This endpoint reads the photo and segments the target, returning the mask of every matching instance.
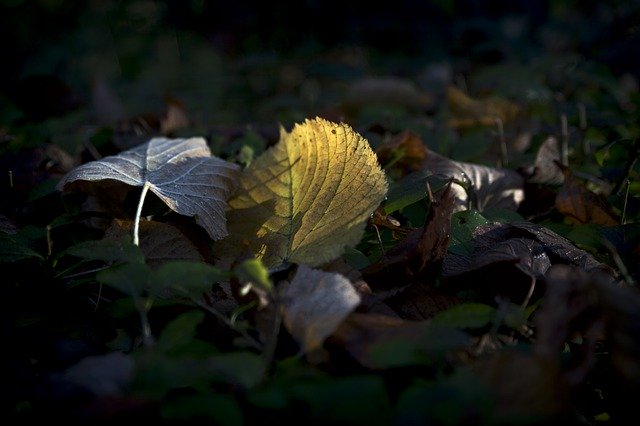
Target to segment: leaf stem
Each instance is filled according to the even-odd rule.
[[[145,181],[140,197],[134,221],[133,236],[133,244],[139,247],[139,225],[142,208],[147,192],[151,185],[150,181]]]
[[[213,315],[233,330],[240,334],[251,346],[258,350],[262,350],[262,345],[255,339],[251,336],[243,329],[239,327],[228,318],[224,315],[212,307],[200,300],[193,300],[197,305]]]

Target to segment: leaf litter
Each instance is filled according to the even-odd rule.
[[[318,118],[301,121],[263,152],[266,142],[250,144],[241,138],[223,149],[233,161],[214,157],[203,138],[176,139],[156,138],[126,151],[69,170],[75,161],[52,149],[46,150],[57,166],[33,177],[39,181],[63,170],[67,174],[58,185],[69,197],[74,191],[103,193],[103,205],[122,203],[127,197],[121,186],[148,187],[169,209],[140,222],[140,248],[125,240],[133,226],[113,204],[98,214],[114,220],[109,231],[86,219],[89,203],[62,221],[61,230],[24,228],[14,210],[3,211],[2,265],[45,265],[72,296],[65,306],[77,306],[78,299],[94,301],[89,313],[69,313],[102,324],[104,335],[85,328],[69,330],[112,348],[126,348],[127,356],[105,355],[74,360],[64,374],[51,376],[50,395],[70,385],[106,406],[115,399],[114,410],[150,410],[166,421],[198,417],[230,424],[301,406],[322,418],[325,403],[332,403],[340,420],[357,418],[358,404],[379,402],[380,419],[423,419],[425,423],[453,423],[465,413],[478,423],[561,420],[574,420],[573,414],[625,416],[634,412],[619,399],[638,391],[638,296],[633,277],[638,244],[627,240],[635,228],[634,218],[625,226],[619,226],[636,196],[630,181],[624,206],[577,179],[597,170],[563,166],[559,138],[545,135],[537,151],[512,153],[517,169],[455,159],[462,148],[435,150],[443,142],[429,139],[430,130],[462,136],[481,130],[506,128],[521,120],[537,121],[523,103],[449,87],[444,105],[407,79],[375,79],[352,83],[341,104],[326,116],[346,115],[355,124],[365,122],[375,108],[395,107],[420,117],[412,122],[380,119],[359,133],[354,126]],[[181,102],[169,97],[164,115],[152,122],[138,116],[127,123],[117,102],[100,117],[101,123],[120,122],[118,131],[133,136],[126,147],[152,133],[177,134],[194,125]],[[597,247],[574,243],[582,226],[599,226],[604,238],[619,235],[622,242],[602,240]],[[47,273],[29,272],[11,288],[31,290]],[[206,232],[195,236],[181,216],[192,217]],[[626,178],[635,176],[633,159],[625,159]],[[433,111],[448,108],[449,117],[430,116]],[[602,364],[620,386],[612,389]],[[576,144],[564,153],[580,159]],[[68,228],[76,231],[70,241],[61,236]],[[588,136],[582,123],[572,131]],[[31,189],[42,183],[22,180]],[[12,208],[25,201],[11,197]],[[617,178],[619,196],[625,176]],[[115,370],[103,381],[104,368]],[[362,398],[347,398],[355,389]],[[103,283],[114,291],[96,290]]]

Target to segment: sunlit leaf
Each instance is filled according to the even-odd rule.
[[[231,256],[243,252],[245,245],[269,268],[285,262],[303,263],[314,266],[333,259],[340,255],[346,246],[354,246],[362,237],[366,220],[382,201],[387,191],[386,178],[366,140],[347,125],[334,123],[318,118],[295,126],[289,134],[282,129],[280,142],[256,159],[242,174],[238,195],[230,201],[229,222],[230,236],[219,245],[218,255]]]

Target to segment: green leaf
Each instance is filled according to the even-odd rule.
[[[219,355],[215,355],[209,359],[209,364],[208,369],[214,374],[224,379],[224,381],[246,389],[252,388],[259,384],[262,379],[264,368],[264,361],[262,357],[256,354],[248,352],[229,352]]]
[[[60,253],[60,256],[65,255],[70,255],[82,258],[88,260],[100,260],[108,263],[115,262],[125,262],[143,264],[145,260],[144,256],[140,248],[132,243],[124,240],[112,240],[105,239],[88,241],[73,246]]]
[[[411,173],[392,185],[384,205],[384,209],[387,214],[400,210],[425,198],[428,196],[427,183],[431,186],[432,192],[436,192],[447,184],[448,180],[438,176],[434,176],[431,172],[425,169]]]
[[[478,226],[487,224],[490,222],[476,210],[466,210],[452,214],[451,227],[451,238],[448,250],[454,254],[469,255],[473,252],[473,232]]]
[[[390,424],[391,407],[383,379],[378,376],[366,375],[368,376],[354,376],[330,380],[324,380],[314,383],[302,383],[293,385],[288,389],[292,397],[305,403],[309,406],[310,410],[309,414],[310,418],[301,420],[312,420],[325,424],[347,424],[386,425]]]
[[[269,277],[269,271],[259,259],[247,259],[241,263],[238,267],[234,269],[234,272],[238,278],[242,283],[250,283],[254,285],[268,293],[270,293],[273,289],[273,285]]]
[[[194,339],[197,327],[203,320],[205,316],[203,311],[197,310],[192,310],[180,315],[169,323],[163,330],[158,339],[157,344],[158,349],[165,352],[172,352],[180,349]]]
[[[205,263],[189,261],[172,261],[164,264],[152,273],[150,282],[152,290],[159,293],[166,289],[170,289],[179,294],[190,297],[194,299],[199,299],[203,293],[209,292],[215,283],[222,280],[227,279],[228,275],[217,268]]]
[[[162,418],[168,421],[177,423],[184,422],[188,423],[197,421],[209,423],[222,426],[241,426],[243,423],[243,416],[242,411],[237,401],[231,395],[217,394],[198,394],[194,395],[180,396],[162,404],[160,411]]]
[[[35,258],[43,261],[44,257],[30,248],[24,238],[20,234],[12,235],[8,235],[0,232],[0,263],[10,263],[19,261],[24,259]]]
[[[419,365],[434,366],[446,356],[447,352],[467,347],[471,342],[470,337],[463,331],[430,323],[424,329],[423,334],[416,338],[399,337],[385,340],[373,346],[370,353],[370,363],[378,368],[392,368]]]
[[[146,265],[138,263],[129,263],[118,265],[100,272],[96,275],[96,279],[100,282],[135,298],[140,296],[148,287],[149,278],[151,274],[151,269]]]
[[[439,313],[432,319],[432,324],[455,328],[480,328],[490,324],[495,314],[495,308],[481,303],[462,303]]]

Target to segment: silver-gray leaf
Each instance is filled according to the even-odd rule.
[[[58,184],[58,189],[73,190],[75,182],[86,181],[114,180],[133,186],[143,186],[148,182],[151,190],[170,208],[181,215],[194,216],[198,224],[205,228],[212,239],[221,239],[227,235],[225,211],[227,206],[227,199],[236,184],[239,166],[211,155],[205,139],[199,137],[186,139],[153,138],[148,142],[124,152],[82,165],[70,171]]]

